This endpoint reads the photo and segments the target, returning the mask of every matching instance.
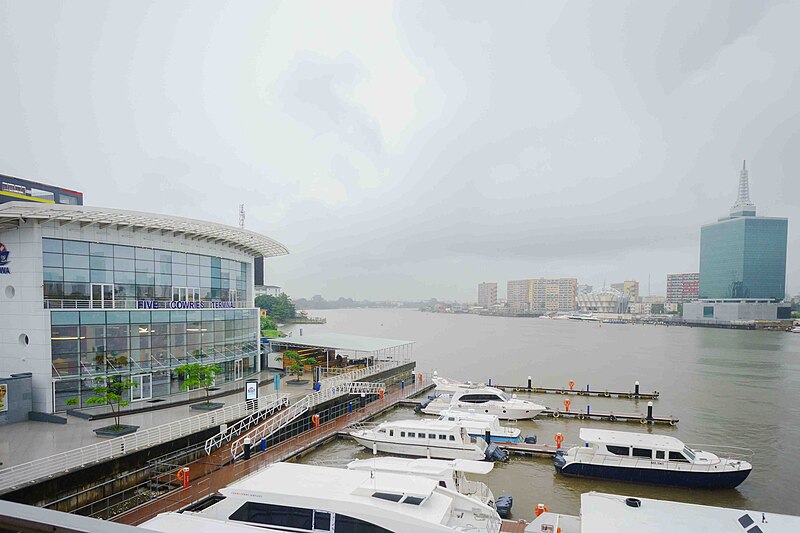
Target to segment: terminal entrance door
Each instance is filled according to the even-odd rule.
[[[113,284],[109,284],[93,283],[91,286],[91,308],[96,308],[100,309],[105,308],[114,308],[114,288]]]
[[[243,380],[243,359],[238,359],[234,361],[234,381]]]
[[[132,381],[137,385],[131,389],[131,401],[137,401],[151,399],[152,397],[152,374],[148,373],[149,374],[141,374],[132,376]]]

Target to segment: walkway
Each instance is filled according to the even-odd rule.
[[[334,437],[352,423],[360,422],[383,411],[394,407],[401,400],[418,394],[431,387],[433,383],[427,380],[406,386],[404,390],[396,386],[389,389],[383,398],[375,401],[362,408],[281,443],[265,451],[254,454],[250,460],[240,461],[225,465],[231,458],[229,446],[222,447],[203,459],[189,465],[192,481],[190,487],[172,491],[113,519],[113,521],[127,524],[138,525],[160,513],[177,510],[275,462],[283,461],[291,458],[305,450]]]
[[[2,469],[94,444],[102,441],[91,430],[113,424],[113,419],[89,420],[69,416],[67,424],[57,424],[29,421],[3,426],[0,432],[0,478],[3,474]],[[123,415],[121,422],[125,424],[136,425],[143,429],[158,426],[199,414],[201,411],[192,410],[189,405],[181,405],[137,414]],[[280,392],[289,395],[290,402],[303,397],[311,391],[311,384],[299,387],[286,385],[286,380],[282,378]],[[231,391],[228,395],[219,399],[228,406],[243,401],[240,396],[245,383],[239,382],[240,389]],[[273,383],[259,387],[259,396],[275,394]]]

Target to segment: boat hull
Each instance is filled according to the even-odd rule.
[[[721,472],[686,471],[649,468],[621,467],[599,465],[587,463],[570,463],[560,466],[557,456],[554,461],[556,472],[567,476],[596,478],[641,483],[697,488],[719,489],[736,487],[746,479],[750,473],[751,469],[733,470]]]
[[[437,404],[433,402],[421,410],[424,414],[437,415],[448,409],[470,410],[480,414],[488,414],[497,416],[500,420],[514,420],[533,419],[542,412],[542,409],[532,407],[524,408],[507,408],[486,404],[461,402]]]
[[[518,443],[523,440],[518,436],[514,437],[505,435],[500,435],[490,434],[490,440],[493,442],[507,442]],[[471,438],[480,438],[485,440],[485,433],[469,433]]]
[[[440,459],[462,459],[481,460],[485,459],[485,454],[476,447],[467,448],[445,447],[441,446],[417,445],[379,441],[356,435],[352,435],[359,444],[369,449],[376,449],[380,452],[393,454]]]

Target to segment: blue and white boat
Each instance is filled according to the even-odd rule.
[[[559,452],[554,458],[554,465],[557,472],[564,475],[607,479],[695,488],[733,488],[742,483],[752,471],[752,465],[744,459],[752,457],[752,452],[741,448],[721,447],[736,453],[725,453],[731,457],[722,458],[711,452],[692,449],[676,438],[668,436],[582,428],[579,437],[586,442],[586,447],[574,447],[565,452]]]
[[[499,419],[496,415],[477,413],[473,410],[464,410],[448,409],[440,413],[439,418],[440,421],[454,422],[458,424],[467,431],[470,437],[475,438],[484,438],[488,430],[492,442],[520,442],[520,428],[501,426]]]

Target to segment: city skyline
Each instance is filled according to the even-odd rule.
[[[474,298],[475,280],[571,276],[597,288],[616,280],[651,278],[652,294],[664,294],[668,273],[699,271],[700,228],[728,210],[736,197],[737,173],[744,158],[751,173],[751,192],[761,212],[800,221],[800,154],[794,148],[799,127],[800,58],[784,43],[793,41],[800,5],[775,1],[724,5],[707,2],[671,6],[628,3],[594,6],[515,3],[488,12],[483,6],[415,3],[313,5],[298,3],[195,5],[179,1],[163,4],[44,5],[0,0],[0,18],[5,22],[0,59],[14,74],[0,89],[4,120],[0,173],[85,192],[85,205],[142,210],[238,225],[238,205],[246,204],[246,228],[273,236],[293,252],[269,265],[266,280],[293,295],[345,295],[360,299]],[[800,232],[789,224],[786,290],[800,293]]]

